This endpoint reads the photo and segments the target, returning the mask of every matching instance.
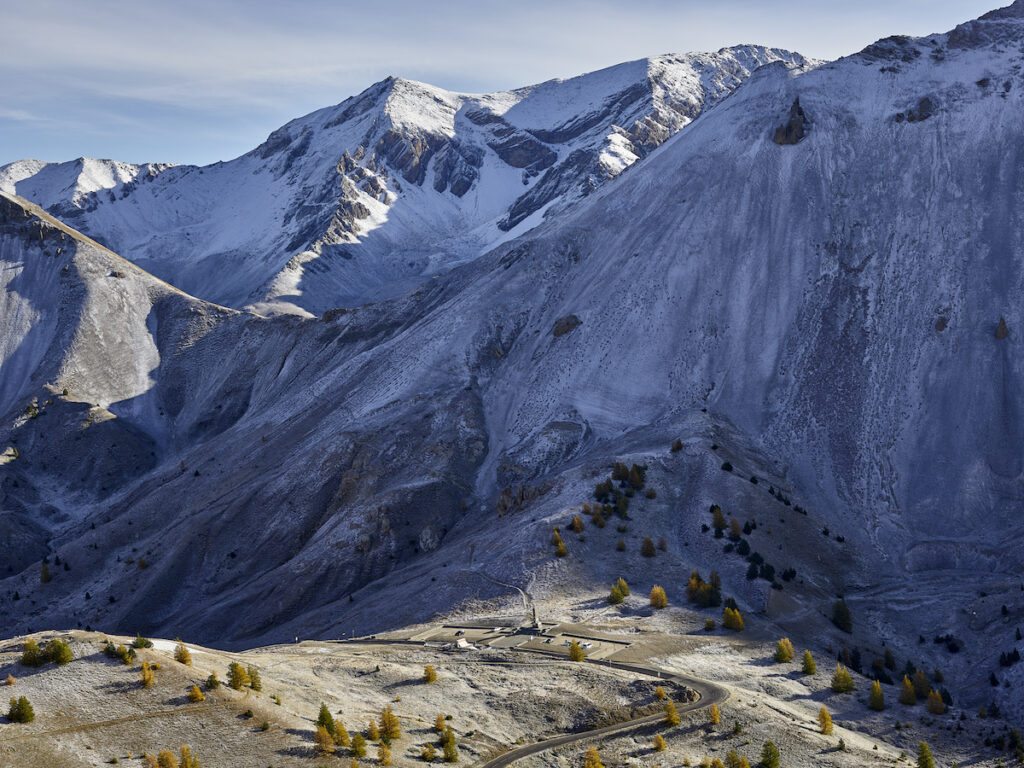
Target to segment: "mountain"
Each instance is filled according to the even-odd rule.
[[[778,61],[801,68],[809,63],[797,53],[744,45],[715,53],[665,56],[630,62],[578,77],[487,95],[460,94],[400,78],[389,78],[342,103],[295,120],[272,133],[263,145],[235,160],[206,167],[128,164],[86,159],[56,164],[22,161],[0,168],[0,190],[26,197],[154,274],[195,295],[230,307],[318,314],[329,308],[357,305],[399,294],[539,222],[544,215],[582,197],[626,169],[731,92],[760,65]]]
[[[7,344],[0,366],[20,353],[18,383],[4,393],[0,488],[9,540],[36,542],[10,569],[0,603],[15,632],[81,623],[236,644],[400,626],[523,586],[550,610],[573,616],[619,575],[681,594],[691,569],[716,570],[747,616],[762,615],[795,634],[883,654],[883,645],[927,669],[940,666],[960,702],[1021,706],[1016,688],[989,688],[986,678],[1014,641],[1014,618],[1024,608],[1017,537],[1022,499],[1024,231],[1019,211],[1024,1],[940,35],[884,39],[855,55],[810,69],[770,63],[615,180],[411,292],[315,318],[241,313],[177,293],[19,199],[5,198],[0,234],[5,292],[0,327],[42,328],[39,342]],[[622,515],[577,535],[568,527],[617,460],[647,465],[648,494],[634,493]],[[711,503],[751,526],[742,539],[779,572],[794,567],[795,580],[747,579],[748,564],[706,531]],[[99,475],[76,462],[145,444],[148,464],[117,459]],[[266,155],[284,166],[308,121],[238,163]],[[823,618],[842,594],[854,615],[853,633],[840,635]],[[56,555],[71,568],[40,584],[38,554]],[[159,189],[165,179],[218,174],[170,168],[135,189]],[[638,556],[643,537],[665,540],[653,561]],[[423,187],[400,176],[402,190],[438,195],[427,175]],[[570,553],[558,559],[550,542],[556,524]],[[86,367],[113,348],[124,358]],[[96,423],[120,425],[116,434],[93,433]]]

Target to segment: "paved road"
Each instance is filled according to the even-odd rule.
[[[663,712],[587,731],[564,734],[510,750],[482,764],[479,768],[504,768],[525,757],[576,742],[586,741],[641,728],[661,722],[664,718]],[[618,669],[641,676],[659,678],[667,682],[681,684],[697,692],[699,700],[676,706],[681,714],[707,708],[714,704],[721,704],[729,698],[729,689],[710,681],[673,673],[650,664],[617,662],[608,660],[587,660],[587,663]],[[353,639],[344,643],[356,645],[398,645],[423,647],[425,643],[413,641],[377,639],[371,640],[361,640]],[[567,660],[563,655],[539,649],[515,648],[516,651],[558,657]]]

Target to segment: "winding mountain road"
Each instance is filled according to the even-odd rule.
[[[661,712],[585,731],[564,734],[513,749],[482,763],[478,768],[505,768],[526,757],[570,744],[618,734],[656,724],[664,720],[665,714]],[[711,681],[674,673],[646,663],[635,663],[619,662],[603,659],[597,660],[585,659],[585,663],[617,669],[645,677],[652,677],[672,683],[678,683],[697,692],[699,698],[695,701],[677,705],[677,710],[680,714],[707,708],[714,704],[722,704],[731,695],[727,688]],[[341,642],[354,645],[375,645],[424,647],[424,642],[404,640],[372,639],[354,639]],[[515,648],[519,652],[566,658],[560,654],[549,651],[526,648]]]

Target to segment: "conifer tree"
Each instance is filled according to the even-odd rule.
[[[421,748],[421,759],[428,763],[433,762],[436,758],[436,752],[434,746],[428,743]]]
[[[189,692],[188,697],[190,701],[196,703],[204,701],[206,697],[197,685],[193,685]]]
[[[393,712],[391,705],[387,704],[382,711],[380,719],[380,726],[381,738],[387,743],[398,740],[401,736],[401,730],[399,718]]]
[[[176,645],[174,655],[175,660],[185,665],[192,666],[192,661],[191,656],[189,651],[182,641],[179,638]]]
[[[831,690],[840,693],[849,693],[854,690],[855,685],[849,670],[841,663],[837,665],[831,681]]]
[[[936,768],[934,759],[927,743],[922,740],[919,745],[917,764],[918,768]]]
[[[367,738],[371,741],[378,741],[380,738],[380,732],[377,723],[372,717],[369,722],[367,733]]]
[[[717,535],[725,530],[728,526],[727,521],[721,509],[718,505],[714,505],[711,510],[713,520],[712,521],[712,526],[715,530]]]
[[[723,612],[723,626],[734,631],[740,631],[744,629],[745,625],[741,615],[738,609],[733,609],[726,606]]]
[[[726,756],[724,763],[724,768],[750,768],[750,765],[746,758],[738,754],[734,749],[730,749]]]
[[[833,724],[831,716],[827,708],[823,704],[819,710],[818,716],[819,728],[820,732],[825,735],[830,735],[833,731]]]
[[[600,756],[595,746],[590,746],[585,754],[583,768],[604,768],[603,764],[600,759]]]
[[[608,603],[615,605],[621,604],[623,601],[623,596],[616,585],[612,585],[609,595],[607,599]]]
[[[442,739],[442,751],[444,762],[453,763],[459,761],[459,755],[454,731],[449,726],[446,730]]]
[[[436,681],[437,677],[437,673],[435,669],[432,665],[428,664],[424,666],[423,679],[424,683],[432,683]]]
[[[441,734],[445,733],[448,727],[444,713],[439,713],[435,719],[434,730]]]
[[[335,745],[334,740],[327,728],[322,725],[318,725],[314,735],[314,748],[318,754],[324,755],[333,754],[335,751]]]
[[[23,652],[20,663],[25,666],[34,667],[40,666],[45,663],[44,656],[36,641],[30,638],[25,641],[23,647]]]
[[[668,700],[664,706],[665,712],[664,724],[669,727],[677,726],[681,721],[676,707],[672,701]]]
[[[378,747],[378,764],[385,766],[392,764],[392,757],[390,749],[386,743],[382,741]]]
[[[569,649],[569,657],[571,661],[580,662],[584,660],[585,654],[582,648],[576,640],[572,640]]]
[[[900,703],[910,706],[916,704],[917,699],[913,685],[909,677],[904,675],[899,696]]]
[[[11,686],[15,684],[15,679],[12,674],[9,674],[5,680],[4,684],[7,686]]]
[[[336,729],[336,723],[328,707],[325,702],[321,702],[321,703],[315,725],[324,727],[328,732],[333,734]]]
[[[253,690],[258,691],[262,691],[262,684],[258,669],[253,666],[247,666],[247,674],[249,678],[249,687]]]
[[[919,669],[914,674],[912,680],[915,695],[917,700],[921,700],[926,699],[931,688],[930,684],[924,671]]]
[[[335,724],[332,731],[332,735],[337,745],[343,747],[350,747],[351,741],[349,734],[343,723],[339,720],[335,720]]]
[[[642,542],[641,551],[642,556],[647,557],[655,557],[656,553],[656,548],[654,543],[650,538],[645,536]]]
[[[777,663],[786,663],[793,660],[795,653],[792,643],[788,638],[781,638],[778,642],[774,658]]]
[[[189,747],[185,745],[182,745],[181,750],[181,760],[178,768],[201,768],[199,760],[194,755]]]
[[[557,546],[562,540],[558,527],[556,526],[554,529],[551,541],[552,546]]]
[[[206,686],[208,690],[214,690],[220,687],[220,682],[215,672],[212,672],[207,679]]]
[[[654,585],[649,595],[650,605],[655,608],[660,609],[667,607],[668,601],[664,588],[658,585]]]
[[[663,700],[667,698],[667,695],[664,690],[660,685],[656,687],[654,694],[655,698],[659,700]]]
[[[351,749],[352,755],[356,758],[361,758],[366,756],[366,738],[360,733],[355,733],[351,739]]]
[[[803,658],[802,669],[803,674],[808,675],[812,675],[816,674],[816,664],[810,650],[805,650]]]
[[[28,700],[25,696],[11,698],[7,716],[11,723],[28,723],[33,721],[35,716],[33,708]]]
[[[937,691],[931,690],[927,696],[926,705],[927,710],[929,713],[937,715],[944,714],[946,710],[946,705],[942,698],[941,694]]]
[[[626,546],[624,541],[623,539],[619,539],[617,544],[616,546],[616,550],[621,552],[626,550]]]
[[[246,668],[238,662],[231,662],[229,665],[229,686],[235,690],[240,690],[244,687],[249,684],[249,677]]]
[[[73,655],[68,644],[61,640],[56,638],[49,641],[43,652],[45,658],[61,666],[69,664],[73,659]]]
[[[148,688],[152,687],[155,681],[155,674],[147,661],[143,661],[141,667],[141,687]]]
[[[761,755],[761,762],[764,768],[779,768],[780,764],[780,753],[775,744],[771,741],[766,741],[763,747]]]
[[[41,565],[40,576],[40,583],[48,583],[52,580],[52,576],[49,569],[47,562],[44,560]]]
[[[582,533],[583,529],[583,521],[579,515],[575,515],[572,520],[569,526],[570,530],[577,534]]]
[[[832,621],[835,626],[848,634],[852,633],[852,618],[848,607],[844,599],[840,599],[833,604]]]
[[[720,721],[720,713],[717,707],[717,703],[712,703],[709,709],[708,717],[710,725],[718,725]]]
[[[869,695],[869,700],[868,704],[870,709],[877,711],[881,711],[885,709],[883,690],[879,681],[875,680],[872,684],[871,691]]]
[[[653,741],[653,746],[654,750],[658,752],[663,751],[667,748],[667,744],[661,734],[656,734]]]
[[[158,754],[157,761],[158,768],[180,768],[177,758],[174,753],[168,750],[162,750]]]
[[[566,557],[568,553],[565,545],[563,541],[559,540],[556,547],[556,557]]]

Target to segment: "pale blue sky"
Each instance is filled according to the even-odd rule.
[[[392,73],[454,90],[480,92],[520,86],[556,77],[566,77],[632,59],[664,53],[715,49],[738,43],[757,43],[792,49],[809,56],[833,58],[855,52],[876,39],[893,34],[921,35],[946,30],[1010,0],[821,0],[766,3],[761,0],[504,0],[349,2],[345,0],[174,0],[0,0],[0,164],[27,157],[59,161],[85,155],[125,160],[206,163],[229,159],[251,149],[287,120],[340,101]]]

